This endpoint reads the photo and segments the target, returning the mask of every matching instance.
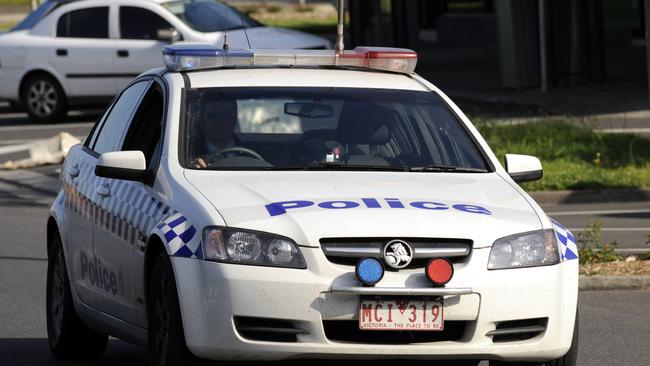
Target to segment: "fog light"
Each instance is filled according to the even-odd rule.
[[[383,263],[379,260],[375,258],[368,257],[360,260],[357,265],[355,271],[356,276],[359,281],[365,286],[373,286],[377,283],[383,278],[384,272],[384,268]]]
[[[432,258],[428,263],[425,269],[426,276],[434,285],[438,286],[442,286],[449,282],[453,275],[454,271],[453,266],[450,261],[444,258]]]

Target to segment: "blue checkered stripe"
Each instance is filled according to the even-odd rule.
[[[561,224],[555,220],[551,219],[557,237],[560,243],[560,255],[562,261],[578,259],[578,251],[577,244],[575,238],[571,232],[565,227]]]
[[[167,218],[160,224],[157,227],[162,233],[168,244],[168,247],[172,256],[190,258],[198,258],[202,260],[203,256],[200,237],[197,233],[196,229],[185,216],[179,213],[175,213]]]
[[[145,189],[133,182],[114,180],[110,180],[111,197],[103,198],[96,192],[96,188],[108,182],[108,179],[97,177],[94,173],[94,166],[80,159],[68,163],[77,166],[81,174],[73,181],[64,175],[63,185],[65,204],[70,210],[95,223],[96,227],[110,233],[124,242],[134,244],[139,240],[145,241],[154,226],[166,217],[177,213],[172,208],[154,197]]]

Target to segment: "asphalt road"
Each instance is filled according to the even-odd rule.
[[[57,170],[61,166],[49,166],[23,171],[0,171],[0,264],[0,365],[56,365],[49,352],[46,338],[44,305],[46,260],[45,243],[45,223],[49,205],[57,189]],[[587,292],[580,295],[581,326],[579,365],[650,365],[650,318],[646,315],[650,307],[650,292]],[[545,207],[551,214],[576,232],[591,221],[603,220],[603,239],[615,238],[622,248],[643,248],[650,229],[650,204],[645,201],[621,204],[554,205]],[[82,137],[89,131],[98,112],[72,113],[66,124],[34,125],[22,113],[10,113],[0,103],[0,163],[6,160],[25,158],[27,152],[15,149],[36,139],[47,138],[63,130]],[[111,340],[106,355],[99,364],[106,365],[142,365],[146,360],[146,351],[117,340]]]

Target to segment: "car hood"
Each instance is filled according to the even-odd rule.
[[[288,29],[271,27],[255,27],[251,28],[247,28],[245,32],[241,29],[228,31],[227,36],[230,49],[304,49],[331,48],[330,42],[325,38],[302,32]],[[223,31],[216,33],[207,33],[211,40],[220,46],[223,44]],[[250,48],[249,46],[246,37],[247,35],[250,42]]]
[[[525,198],[497,174],[355,172],[238,172],[185,170],[186,178],[218,211],[228,226],[263,231],[283,235],[294,239],[299,245],[317,247],[321,238],[348,237],[415,237],[471,239],[475,248],[489,247],[496,239],[517,233],[541,229],[541,221]]]

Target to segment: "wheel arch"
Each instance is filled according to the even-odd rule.
[[[60,77],[56,73],[51,71],[44,68],[34,68],[25,73],[20,80],[18,91],[19,98],[22,102],[23,91],[27,81],[35,76],[40,75],[44,75],[50,77],[56,81],[61,88],[63,92],[63,97],[67,99],[67,94],[65,86]]]
[[[152,234],[148,239],[145,248],[145,255],[143,272],[144,286],[144,298],[147,299],[148,295],[150,276],[151,270],[155,261],[157,257],[161,253],[167,253],[167,250],[165,246],[161,237],[156,234]]]
[[[48,255],[49,255],[51,248],[52,242],[55,237],[58,236],[61,238],[59,227],[57,222],[54,216],[50,215],[47,220],[46,239],[47,251]]]

